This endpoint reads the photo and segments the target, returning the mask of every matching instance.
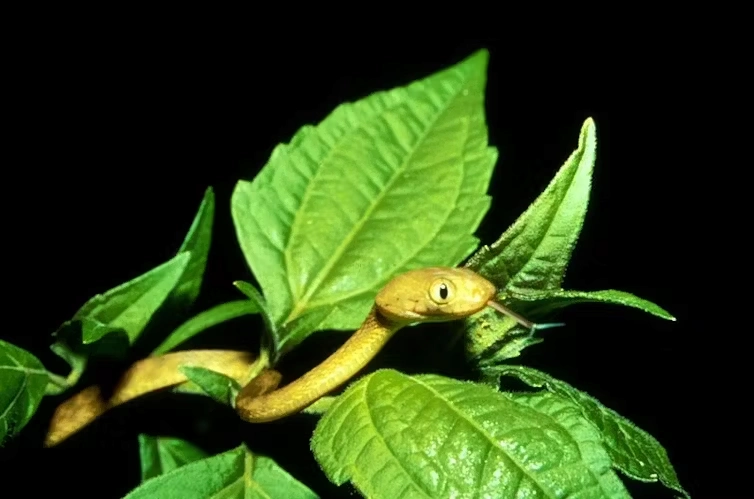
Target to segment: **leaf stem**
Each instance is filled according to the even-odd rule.
[[[45,390],[45,395],[52,395],[50,396],[58,395],[64,392],[72,386],[68,379],[56,374],[52,373],[48,371],[49,382]],[[78,380],[74,380],[74,382]]]

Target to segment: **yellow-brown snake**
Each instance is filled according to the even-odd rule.
[[[532,328],[536,325],[494,301],[496,287],[483,277],[466,268],[432,267],[405,272],[394,278],[377,294],[373,307],[361,326],[338,350],[316,367],[282,388],[274,389],[280,380],[280,374],[273,370],[266,370],[242,389],[236,399],[236,410],[242,419],[255,423],[273,421],[299,412],[330,392],[341,386],[366,366],[398,330],[413,323],[452,321],[468,317],[489,306],[512,317],[524,326]],[[108,408],[147,392],[143,384],[136,389],[129,387],[127,373],[109,402],[102,402],[92,388],[85,390],[62,404],[58,409],[48,432],[47,445],[54,445],[95,418]],[[177,384],[187,379],[178,371],[178,363],[187,364],[185,357],[192,352],[177,352],[140,361],[154,370],[165,372],[167,363],[171,374],[157,376],[153,374],[141,375],[142,378],[154,377],[158,388]],[[250,354],[241,361],[241,353],[224,352],[224,367],[203,365],[221,372],[233,371],[232,377],[239,379],[237,369],[250,365]],[[210,351],[202,351],[203,359],[195,356],[195,360],[209,360],[212,356]],[[134,378],[133,367],[129,370],[130,378]]]

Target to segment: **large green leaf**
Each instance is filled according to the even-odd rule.
[[[0,340],[0,446],[4,443],[6,439],[15,435],[27,424],[36,411],[44,395],[49,379],[49,375],[40,361],[30,353],[10,343]]]
[[[178,438],[162,437],[156,437],[140,434],[138,438],[141,464],[141,476],[142,482],[154,477],[167,473],[184,465],[208,457],[204,451],[192,444]]]
[[[283,498],[288,499],[317,499],[317,495],[281,468],[270,458],[254,455],[243,445],[230,451],[186,464],[165,474],[149,479],[128,494],[124,499],[206,499],[212,497],[220,498],[257,499]]]
[[[357,102],[340,105],[316,127],[304,126],[289,143],[277,146],[265,166],[252,182],[239,181],[232,198],[232,213],[240,246],[265,295],[276,327],[275,350],[290,348],[313,331],[298,329],[296,335],[284,335],[285,325],[316,310],[337,307],[316,329],[356,329],[366,315],[377,291],[395,274],[414,268],[435,265],[458,265],[479,243],[473,234],[491,202],[486,192],[498,151],[489,146],[483,105],[488,53],[483,49],[455,66],[409,85],[371,95]]]
[[[254,303],[248,300],[238,300],[221,304],[200,313],[186,321],[173,331],[152,353],[153,356],[161,355],[168,352],[177,346],[205,330],[224,322],[240,317],[251,314],[258,313],[259,309]]]
[[[200,292],[211,244],[215,205],[215,197],[212,187],[207,187],[204,196],[197,213],[178,253],[190,252],[191,257],[178,283],[172,293],[170,299],[174,302],[176,310],[184,311],[194,303]]]
[[[669,488],[684,495],[690,497],[681,485],[665,449],[654,437],[614,411],[601,404],[598,400],[562,381],[556,379],[543,372],[523,366],[502,365],[490,370],[499,376],[514,376],[533,387],[544,387],[551,392],[567,399],[581,408],[583,415],[599,429],[614,466],[629,477],[646,482],[654,482],[659,481]]]
[[[319,422],[312,440],[313,453],[331,481],[339,485],[349,480],[367,497],[372,499],[415,498],[461,498],[494,497],[498,499],[529,497],[629,498],[621,481],[612,470],[610,459],[601,445],[599,432],[581,416],[578,408],[558,397],[545,393],[515,399],[486,386],[433,375],[409,376],[390,370],[381,370],[359,380],[337,399]]]

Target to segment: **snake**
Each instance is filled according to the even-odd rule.
[[[397,332],[407,326],[424,323],[453,321],[467,318],[489,307],[509,316],[525,327],[532,329],[550,327],[562,324],[535,324],[495,300],[497,289],[489,280],[470,269],[463,267],[428,267],[406,271],[392,278],[376,295],[370,310],[360,327],[330,356],[297,379],[279,388],[282,375],[274,369],[265,369],[241,389],[235,399],[235,410],[242,419],[251,423],[271,422],[300,412],[346,383],[363,369],[380,351]],[[238,379],[242,377],[238,371],[251,365],[251,354],[229,351],[181,351],[140,360],[125,374],[111,398],[105,401],[96,386],[87,388],[58,407],[48,429],[47,446],[55,445],[83,427],[108,409],[148,392],[185,382],[187,378],[177,368],[193,360]]]
[[[269,422],[298,413],[348,381],[368,364],[386,344],[397,331],[411,324],[459,320],[475,314],[489,306],[511,317],[524,326],[531,329],[538,326],[494,300],[497,290],[490,281],[468,268],[430,267],[405,272],[393,278],[376,295],[373,306],[359,328],[328,358],[286,386],[263,393],[275,387],[280,378],[278,372],[272,371],[259,377],[257,382],[253,381],[238,393],[235,402],[237,414],[247,422],[258,423]]]

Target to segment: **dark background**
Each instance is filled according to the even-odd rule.
[[[410,82],[455,63],[484,46],[491,52],[486,98],[490,143],[501,151],[490,190],[495,200],[477,235],[491,244],[540,192],[576,146],[581,124],[590,115],[597,122],[598,154],[589,213],[564,284],[574,290],[621,289],[658,303],[679,318],[674,324],[631,309],[602,305],[576,305],[560,314],[567,327],[545,333],[546,342],[527,350],[519,362],[544,370],[592,394],[655,436],[666,447],[682,483],[694,497],[728,497],[735,489],[737,458],[720,453],[744,418],[719,407],[727,395],[715,367],[738,368],[712,317],[701,280],[710,268],[699,247],[714,245],[702,219],[698,193],[704,188],[706,202],[717,192],[697,170],[712,167],[697,154],[706,141],[705,117],[723,111],[715,81],[700,83],[698,76],[719,70],[725,63],[701,55],[704,39],[642,39],[613,46],[561,46],[557,38],[546,43],[533,37],[515,44],[490,37],[433,36],[417,42],[363,44],[351,37],[324,43],[317,35],[294,43],[281,37],[247,36],[242,31],[217,35],[196,26],[178,30],[103,26],[91,31],[68,30],[58,36],[19,38],[12,47],[8,78],[14,90],[4,100],[14,111],[6,164],[4,211],[7,260],[6,316],[10,318],[0,336],[36,354],[50,370],[66,374],[66,366],[49,352],[50,334],[88,299],[169,259],[178,248],[207,186],[213,186],[217,196],[215,234],[204,288],[196,311],[240,296],[230,282],[252,278],[237,245],[229,211],[230,194],[238,178],[253,178],[277,143],[287,142],[301,125],[318,123],[338,104]],[[2,451],[3,487],[16,482],[30,494],[47,492],[104,498],[121,496],[139,483],[138,432],[186,437],[215,453],[228,449],[245,439],[253,450],[265,452],[324,497],[349,497],[350,489],[330,486],[307,449],[314,421],[303,416],[260,428],[241,424],[230,411],[202,399],[167,395],[151,397],[107,416],[57,449],[41,450],[44,429],[57,400],[47,398],[29,426]],[[249,317],[199,337],[192,346],[254,349],[260,321]],[[419,330],[417,337],[397,337],[377,363],[414,373],[428,334]],[[319,361],[343,339],[341,335],[310,338],[281,368],[295,374]],[[672,497],[659,485],[630,483],[634,497]],[[95,366],[97,375],[109,380],[125,365]],[[437,364],[425,369],[444,373],[453,369]]]

